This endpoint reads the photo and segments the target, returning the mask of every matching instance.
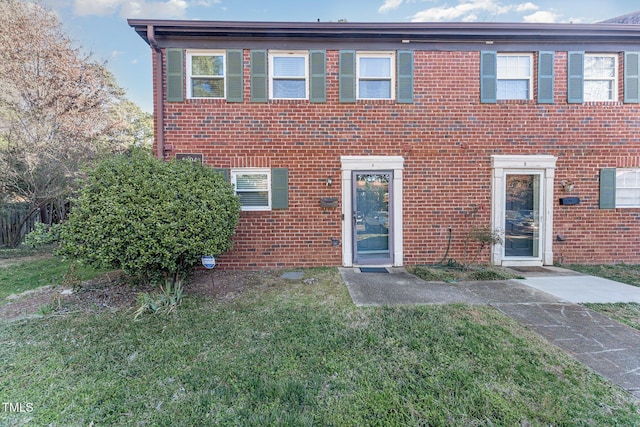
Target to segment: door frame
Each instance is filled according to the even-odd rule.
[[[492,217],[491,226],[493,230],[498,230],[504,237],[506,186],[506,174],[540,174],[540,196],[539,253],[539,257],[505,257],[504,243],[493,245],[492,252],[492,264],[501,266],[537,266],[553,264],[553,220],[554,190],[553,186],[555,173],[556,157],[548,155],[493,155],[491,159],[492,163]]]
[[[348,267],[354,266],[354,234],[352,217],[353,213],[353,171],[360,171],[372,172],[381,171],[392,171],[393,182],[389,185],[393,196],[390,201],[389,214],[391,223],[390,228],[393,232],[390,238],[391,254],[391,259],[388,266],[403,266],[403,220],[402,207],[403,199],[402,195],[404,160],[402,156],[341,156],[342,190],[342,217],[343,221],[342,232],[342,252],[343,266]]]

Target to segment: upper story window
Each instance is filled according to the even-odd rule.
[[[617,79],[617,55],[613,54],[585,54],[584,59],[584,101],[617,101],[617,90],[618,86]]]
[[[252,211],[271,210],[271,170],[267,169],[239,169],[230,171],[231,183],[234,185],[236,193],[240,199],[241,209],[245,211]]]
[[[296,52],[287,52],[269,51],[269,72],[270,99],[308,99],[308,79],[309,73],[308,66],[309,62],[308,53]]]
[[[532,70],[533,58],[533,54],[497,54],[497,100],[527,100],[532,99],[532,78],[533,74]]]
[[[187,78],[187,92],[189,98],[225,98],[225,71],[226,67],[225,60],[225,52],[215,51],[187,51],[187,62],[186,66]]]
[[[357,82],[357,99],[395,99],[395,58],[393,53],[370,53],[358,52],[356,64]]]
[[[616,196],[615,201],[615,206],[620,208],[629,207],[640,207],[640,169],[637,168],[633,169],[616,169],[616,180],[615,191]]]

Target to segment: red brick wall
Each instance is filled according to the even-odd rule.
[[[604,167],[640,166],[640,105],[611,103],[566,104],[566,52],[555,52],[555,105],[539,105],[534,101],[502,102],[482,105],[479,100],[479,52],[415,51],[414,104],[401,104],[391,101],[360,101],[356,104],[338,103],[338,51],[327,51],[327,103],[315,104],[304,101],[271,101],[267,104],[249,103],[249,51],[245,51],[245,103],[228,103],[223,100],[188,100],[183,103],[165,103],[165,143],[174,146],[170,156],[180,153],[202,153],[206,164],[220,168],[247,167],[289,167],[289,210],[242,213],[233,251],[218,260],[221,268],[242,268],[341,265],[341,247],[331,246],[331,238],[341,239],[341,209],[320,209],[320,197],[341,197],[340,164],[341,155],[404,155],[404,264],[437,262],[445,253],[449,226],[453,229],[453,245],[449,257],[462,259],[462,237],[468,224],[463,213],[473,205],[482,206],[476,224],[489,226],[491,207],[491,154],[544,154],[558,156],[555,182],[553,235],[564,233],[566,242],[554,242],[554,258],[566,263],[617,262],[640,263],[640,209],[599,210],[599,170]],[[565,195],[560,182],[565,179],[576,181],[572,196],[581,197],[578,206],[560,206],[557,199]],[[333,176],[333,187],[326,187],[327,176]],[[484,260],[490,260],[486,250]]]

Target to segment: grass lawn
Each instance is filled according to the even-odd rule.
[[[69,270],[71,263],[70,261],[64,261],[59,258],[40,254],[41,259],[32,259],[28,258],[21,261],[20,258],[11,259],[11,264],[5,267],[0,266],[0,304],[6,301],[6,297],[12,294],[19,294],[26,291],[49,285],[57,285],[63,282],[64,276]],[[100,273],[90,267],[80,266],[75,270],[80,280],[87,280],[92,278]]]
[[[12,248],[0,247],[0,260],[9,259],[22,258],[30,256],[45,255],[49,255],[51,252],[51,248],[48,247],[44,248],[39,248],[31,247],[24,245],[22,245],[17,248]]]
[[[241,425],[246,426],[294,425],[387,426],[426,425],[546,425],[640,425],[640,412],[629,396],[492,308],[459,305],[380,308],[355,308],[336,269],[306,269],[304,279],[317,278],[314,283],[270,279],[269,286],[249,288],[229,299],[188,296],[177,311],[167,316],[147,315],[134,322],[131,310],[46,316],[42,318],[5,322],[0,325],[0,402],[31,403],[33,411],[25,413],[0,412],[0,425],[111,426]]]
[[[640,286],[640,265],[634,265],[621,263],[613,265],[569,265],[568,268],[587,274],[602,277],[635,286]],[[640,304],[636,303],[617,303],[613,304],[584,304],[586,307],[599,312],[620,322],[640,330]]]
[[[621,264],[606,265],[567,265],[566,268],[581,272],[587,274],[606,278],[631,285],[636,286],[640,286],[640,265],[620,263]]]

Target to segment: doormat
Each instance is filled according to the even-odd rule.
[[[529,267],[508,267],[508,268],[517,272],[526,273],[534,273],[532,272],[547,273],[552,272],[552,271],[543,267],[537,266],[533,266]]]
[[[386,268],[382,267],[360,267],[361,274],[362,273],[388,273],[388,271]]]

